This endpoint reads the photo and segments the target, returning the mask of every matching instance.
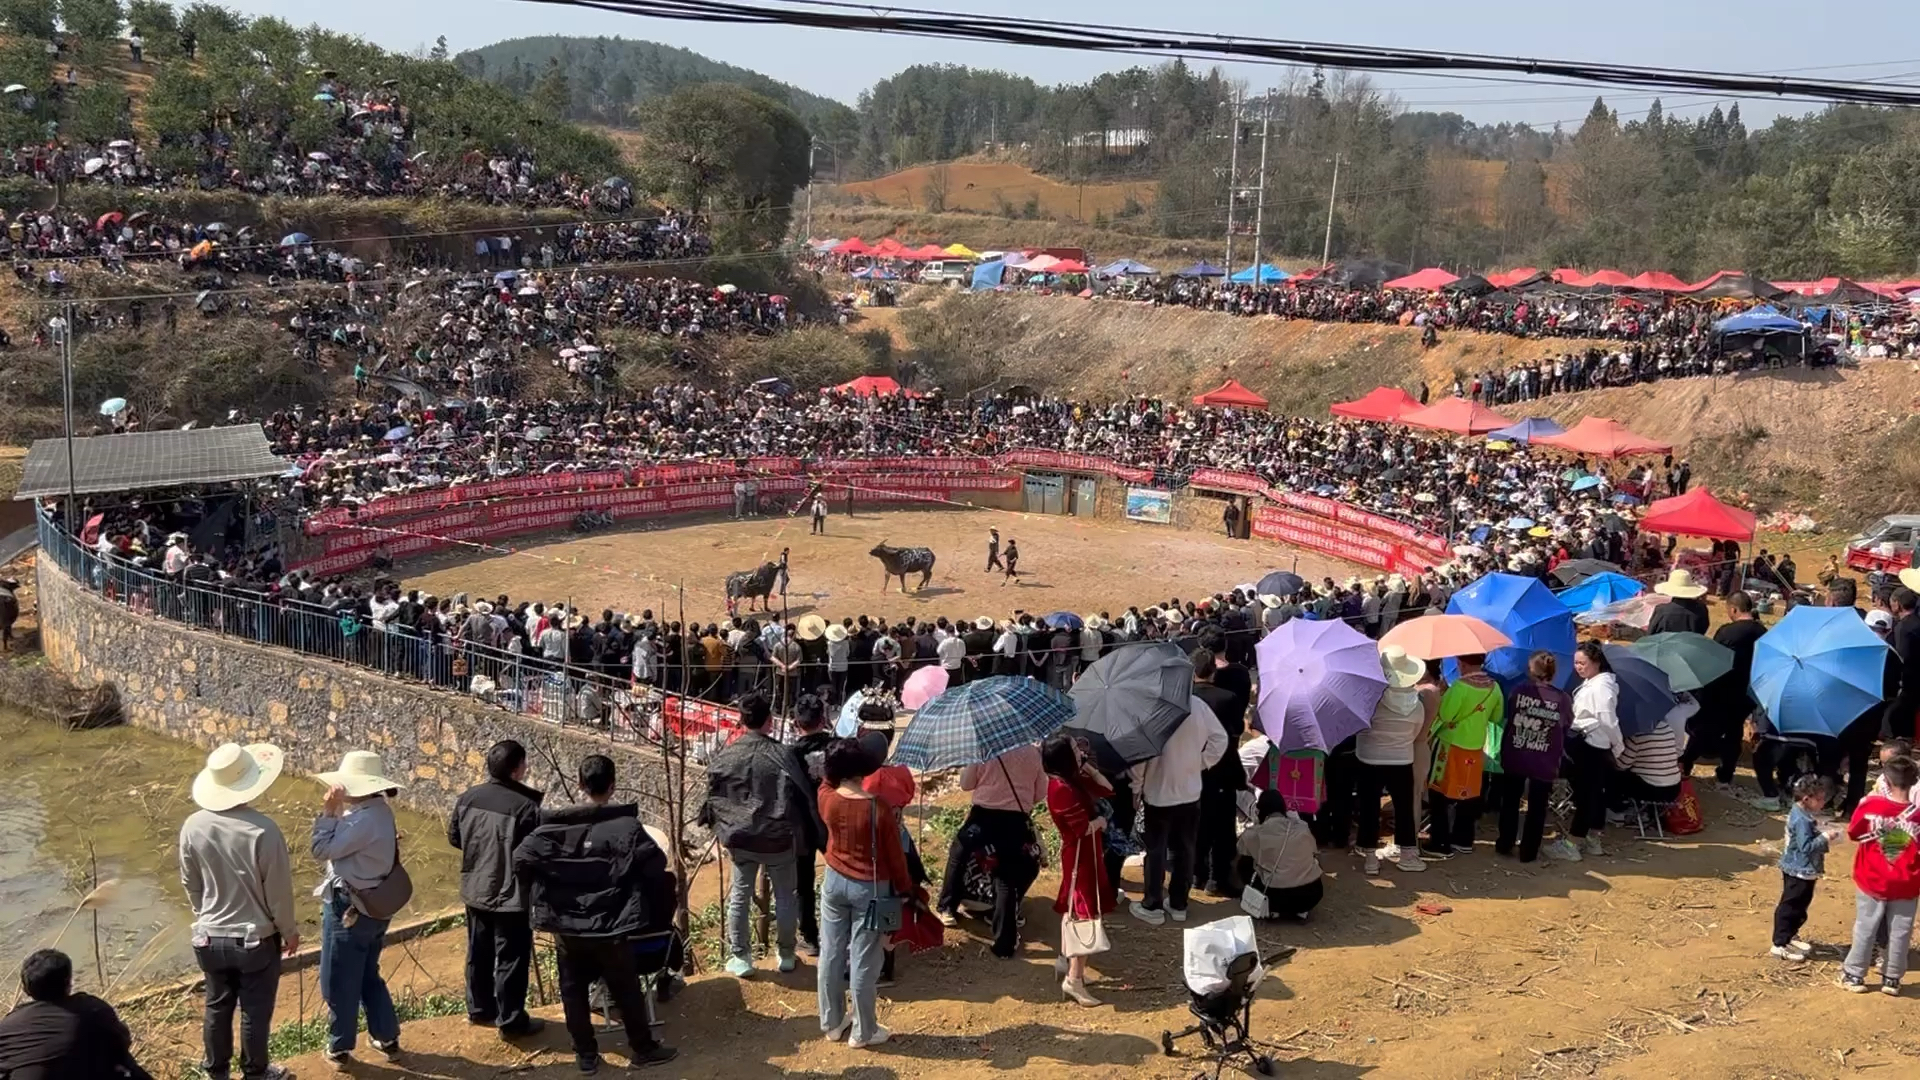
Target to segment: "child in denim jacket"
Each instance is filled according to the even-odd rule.
[[[1796,936],[1808,920],[1808,911],[1817,883],[1823,874],[1826,854],[1838,830],[1831,827],[1822,829],[1813,816],[1825,804],[1828,788],[1823,777],[1804,775],[1797,778],[1792,787],[1793,804],[1787,816],[1784,847],[1779,862],[1783,880],[1782,894],[1775,911],[1771,955],[1791,963],[1803,963],[1813,947]]]

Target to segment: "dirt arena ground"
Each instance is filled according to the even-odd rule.
[[[832,515],[825,536],[810,536],[807,518],[717,520],[662,529],[627,529],[583,536],[567,534],[530,538],[513,555],[452,551],[398,566],[406,584],[444,596],[463,591],[476,598],[505,592],[515,599],[574,600],[588,610],[673,612],[673,585],[685,581],[688,619],[724,619],[724,576],[791,552],[790,614],[817,612],[834,619],[863,613],[936,618],[1003,617],[1018,609],[1042,614],[1062,609],[1084,614],[1212,594],[1254,580],[1273,569],[1293,569],[1312,578],[1361,572],[1346,564],[1263,541],[1240,541],[1160,526],[986,510],[865,511],[854,517]],[[882,540],[897,546],[930,546],[938,559],[930,586],[901,595],[897,578],[883,591],[881,565],[868,552]],[[984,572],[987,528],[1020,543],[1019,583],[1004,586],[1002,574]]]

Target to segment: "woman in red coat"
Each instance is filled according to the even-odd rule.
[[[1106,799],[1113,789],[1090,760],[1085,742],[1057,732],[1042,745],[1042,765],[1049,777],[1047,807],[1061,838],[1060,864],[1064,876],[1053,908],[1066,919],[1097,921],[1113,909],[1114,890],[1107,879],[1105,860]],[[1086,956],[1067,956],[1066,934],[1075,933],[1063,923],[1062,954],[1054,967],[1063,977],[1062,994],[1082,1006],[1093,1007],[1102,1004],[1086,988]]]

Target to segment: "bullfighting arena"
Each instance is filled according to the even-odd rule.
[[[1164,526],[983,509],[862,510],[854,517],[833,513],[823,535],[810,535],[807,517],[719,520],[651,527],[624,526],[587,535],[551,534],[510,542],[512,553],[456,549],[408,561],[397,568],[407,586],[437,594],[573,602],[585,610],[652,611],[676,618],[673,586],[685,582],[687,618],[713,622],[725,617],[724,579],[730,571],[749,570],[789,549],[791,580],[787,599],[791,616],[815,611],[834,620],[859,614],[950,619],[1065,610],[1085,615],[1225,592],[1275,569],[1290,569],[1313,579],[1362,573],[1347,563],[1260,540],[1237,540]],[[938,558],[930,585],[900,593],[897,578],[883,589],[883,568],[868,552],[878,543],[930,547]],[[1002,573],[984,571],[989,527],[1019,545],[1018,583],[1005,585]]]

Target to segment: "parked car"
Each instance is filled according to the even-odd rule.
[[[922,283],[934,283],[952,286],[965,286],[971,283],[974,263],[964,259],[931,260],[923,267],[920,278]]]
[[[1912,565],[1916,531],[1920,531],[1920,514],[1894,514],[1882,518],[1848,541],[1845,560],[1848,567],[1860,571],[1895,571]]]

